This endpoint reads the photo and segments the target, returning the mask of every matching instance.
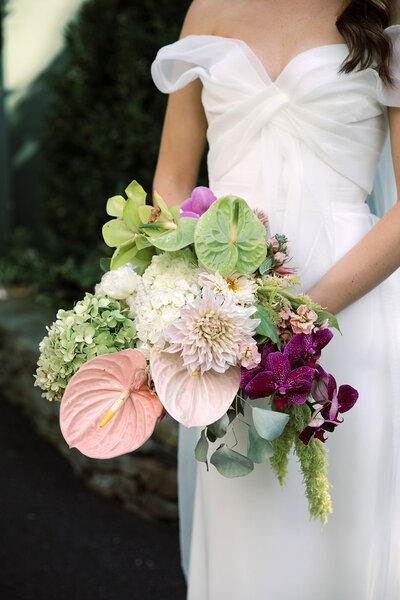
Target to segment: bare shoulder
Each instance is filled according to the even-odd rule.
[[[212,35],[218,32],[221,22],[222,24],[229,14],[230,16],[244,4],[244,0],[193,0],[190,5],[185,17],[180,37],[192,34],[199,34]]]

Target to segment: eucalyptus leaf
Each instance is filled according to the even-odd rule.
[[[103,239],[108,246],[112,247],[116,247],[125,242],[132,239],[133,233],[126,225],[122,220],[118,219],[112,219],[104,224],[102,228]]]
[[[262,438],[271,441],[280,436],[286,425],[289,419],[289,415],[287,414],[257,407],[253,407],[252,413],[254,425],[257,432]]]
[[[266,337],[270,339],[278,345],[279,348],[280,344],[280,340],[276,328],[272,322],[270,317],[266,308],[260,304],[256,304],[257,311],[250,317],[260,319],[260,323],[256,329],[256,333]]]
[[[126,201],[121,195],[117,195],[108,199],[106,207],[106,211],[108,215],[122,219],[124,206],[125,208]]]
[[[145,204],[146,198],[146,193],[141,185],[134,179],[128,186],[125,190],[127,197],[135,202],[139,206]]]
[[[219,473],[228,478],[240,477],[249,474],[254,468],[253,461],[223,444],[212,454],[210,460],[211,464],[215,466]]]
[[[222,417],[215,422],[208,426],[208,430],[214,434],[216,438],[221,438],[227,433],[227,429],[232,419],[226,412]]]
[[[195,230],[197,221],[189,217],[183,217],[178,221],[176,229],[165,230],[152,236],[152,244],[158,248],[165,251],[174,251],[179,250],[193,243]]]
[[[195,235],[195,244],[196,252],[200,262],[208,269],[213,272],[218,271],[223,276],[228,276],[236,267],[241,273],[248,274],[254,272],[264,260],[266,253],[265,230],[263,225],[243,199],[232,195],[228,195],[217,199],[203,215],[198,219]]]
[[[110,265],[112,270],[124,265],[128,262],[132,260],[138,251],[135,240],[128,240],[128,241],[120,245],[115,251],[111,259]]]
[[[205,433],[205,429],[202,429],[200,437],[196,445],[194,453],[195,455],[196,460],[200,462],[205,462],[207,466],[207,471],[208,469],[208,464],[207,457],[209,444],[207,439],[206,438]]]
[[[254,427],[250,425],[248,433],[247,450],[247,454],[248,458],[252,460],[256,463],[263,463],[269,458],[273,456],[275,452],[274,448],[270,442],[259,435]]]

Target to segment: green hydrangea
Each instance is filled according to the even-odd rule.
[[[41,395],[49,400],[61,400],[65,389],[72,375],[86,362],[96,356],[135,347],[137,338],[134,322],[128,318],[129,309],[122,306],[118,300],[86,293],[84,298],[76,303],[72,309],[67,311],[62,309],[58,310],[55,321],[50,325],[46,327],[48,333],[39,344],[40,353],[34,384],[45,391]]]

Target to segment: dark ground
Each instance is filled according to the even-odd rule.
[[[180,566],[177,526],[147,522],[123,510],[119,502],[97,496],[76,479],[67,463],[49,444],[37,437],[30,425],[15,407],[0,399],[1,413],[0,430],[0,599],[5,600],[148,600],[184,600],[185,586]]]

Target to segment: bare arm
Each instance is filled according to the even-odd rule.
[[[307,292],[313,300],[319,303],[335,314],[361,297],[379,284],[400,266],[400,202],[397,202],[363,238],[352,248]],[[398,199],[400,187],[400,108],[390,107],[388,110],[391,140],[392,155],[397,187]]]
[[[162,132],[158,158],[153,181],[153,187],[163,198],[168,206],[182,202],[189,197],[197,181],[200,163],[206,144],[206,138],[207,122],[201,100],[202,82],[197,79],[169,95]],[[181,31],[180,38],[190,34],[212,34],[216,17],[214,3],[210,0],[194,0],[188,11]]]

